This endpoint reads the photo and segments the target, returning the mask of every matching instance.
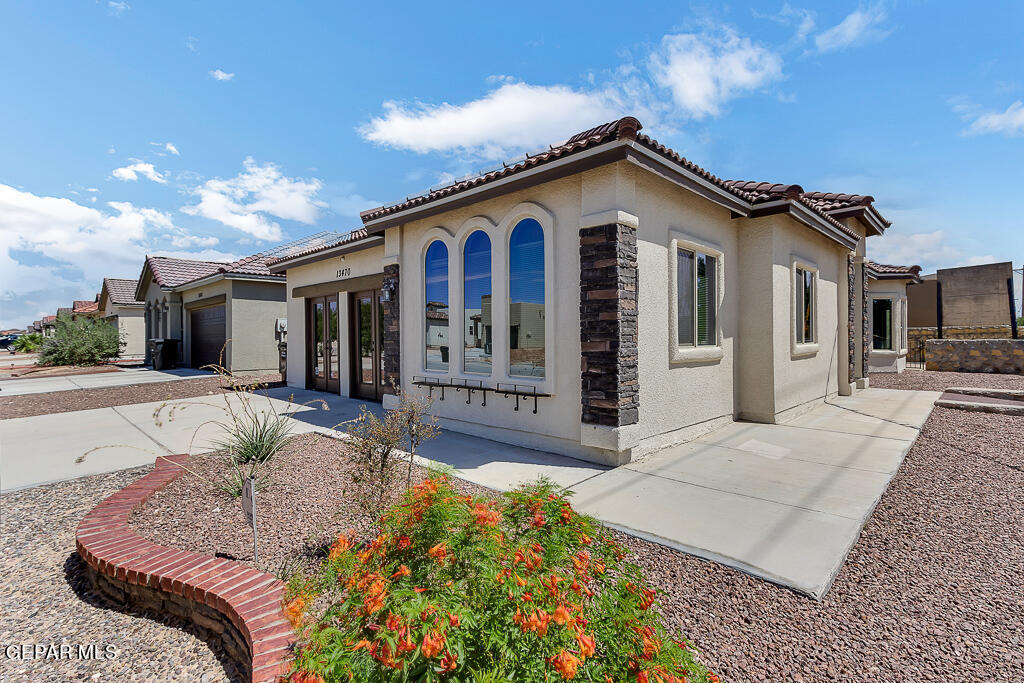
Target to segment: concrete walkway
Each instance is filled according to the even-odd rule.
[[[43,393],[68,390],[102,388],[177,380],[211,376],[212,372],[185,368],[163,371],[155,371],[142,368],[121,368],[116,372],[50,377],[11,379],[0,381],[0,396],[6,396]]]
[[[782,425],[735,423],[689,443],[668,449],[573,486],[575,507],[630,533],[752,573],[818,598],[827,592],[853,544],[931,411],[937,392],[867,389],[851,397],[840,397]]]

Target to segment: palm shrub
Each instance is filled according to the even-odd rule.
[[[28,334],[21,335],[14,340],[11,344],[16,351],[23,353],[31,353],[39,350],[43,343],[44,339],[42,334],[33,332]]]
[[[497,500],[458,495],[445,476],[435,476],[409,490],[402,502],[383,515],[379,536],[360,546],[348,535],[338,537],[318,573],[290,581],[286,612],[297,631],[298,644],[290,680],[307,682],[345,680],[376,681],[549,681],[557,680],[669,682],[718,680],[697,659],[689,643],[668,633],[657,607],[657,593],[647,585],[639,567],[624,560],[626,553],[597,522],[573,511],[565,491],[544,480],[521,487]],[[309,605],[325,605],[313,613]]]
[[[95,365],[118,356],[123,351],[126,344],[116,327],[104,320],[84,317],[75,318],[65,313],[57,316],[54,336],[45,340],[42,346],[39,363],[46,365],[71,365],[84,366]]]

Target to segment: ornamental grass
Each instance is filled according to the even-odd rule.
[[[360,545],[349,535],[339,536],[316,575],[291,579],[286,610],[299,635],[290,681],[638,681],[645,682],[718,681],[698,660],[692,646],[680,635],[668,634],[658,607],[658,594],[646,584],[640,568],[625,560],[626,552],[592,519],[574,512],[564,491],[545,479],[492,499],[458,495],[446,476],[435,475],[406,492],[403,502],[389,509],[381,519],[379,536]]]

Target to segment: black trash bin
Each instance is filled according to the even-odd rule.
[[[175,339],[155,339],[150,340],[151,348],[151,356],[154,370],[166,370],[175,368],[177,359],[177,345],[179,340]]]
[[[286,382],[287,362],[287,341],[282,341],[278,343],[279,355],[279,370],[282,377],[282,382]]]

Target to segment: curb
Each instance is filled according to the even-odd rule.
[[[178,466],[188,460],[187,454],[158,457],[153,471],[107,498],[88,513],[79,524],[76,531],[77,552],[90,568],[90,575],[97,589],[116,602],[174,615],[193,623],[201,634],[219,639],[250,681],[261,683],[275,681],[289,671],[294,633],[281,605],[286,587],[281,581],[240,562],[158,545],[138,535],[126,524],[131,512],[146,502],[151,495],[181,475],[183,470]]]

